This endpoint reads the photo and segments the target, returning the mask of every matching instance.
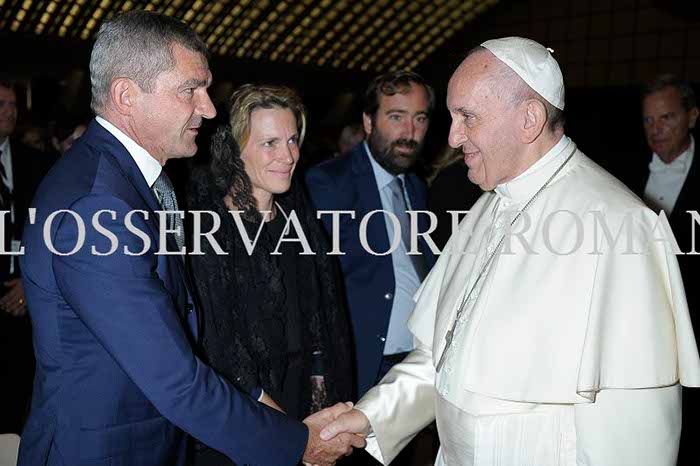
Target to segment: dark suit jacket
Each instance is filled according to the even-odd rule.
[[[31,327],[28,316],[14,317],[0,310],[0,380],[11,381],[0,385],[0,433],[9,432],[20,433],[28,411],[34,368],[34,361],[31,340]],[[4,218],[5,226],[3,239],[6,251],[10,250],[11,240],[21,240],[22,227],[32,198],[40,180],[55,159],[51,156],[31,149],[11,138],[10,142],[15,211],[15,223],[11,221],[9,197],[0,200],[0,209],[6,211]],[[2,283],[8,280],[19,276],[19,265],[18,258],[14,257],[14,271],[10,273],[11,255],[0,255],[0,296],[6,291]]]
[[[694,249],[692,242],[692,225],[694,221],[688,211],[695,211],[700,213],[700,152],[697,145],[691,166],[678,198],[668,219],[677,242],[682,252],[687,253],[693,249],[700,253],[700,225],[695,224],[696,238]],[[690,464],[697,461],[698,456],[697,435],[700,430],[696,416],[700,401],[697,390],[683,389],[683,429],[678,460],[678,464]],[[683,280],[691,318],[696,339],[700,337],[700,291],[698,287],[698,280],[700,276],[700,258],[696,255],[678,255],[677,257]],[[645,165],[637,167],[636,181],[630,181],[629,185],[642,199],[649,176],[648,165],[652,157],[644,158]],[[635,174],[635,170],[631,170],[631,174]]]
[[[355,212],[355,219],[343,214],[340,219],[340,246],[345,255],[339,256],[343,273],[348,303],[354,335],[357,371],[358,395],[362,396],[374,384],[379,373],[395,290],[395,280],[391,255],[376,256],[365,250],[361,244],[359,232],[361,219],[370,212],[383,209],[377,184],[367,152],[362,143],[346,156],[327,161],[309,170],[306,176],[306,183],[317,210],[347,210]],[[390,245],[384,215],[373,215],[367,225],[367,241],[373,251],[382,252],[387,251]],[[406,190],[413,210],[426,210],[426,186],[415,174],[407,174],[406,179]],[[434,264],[435,258],[430,249],[421,238],[418,244],[430,268]],[[428,215],[420,215],[419,220],[419,231],[423,232],[428,230]],[[325,214],[322,218],[328,234],[332,234],[332,218]]]
[[[37,208],[37,223],[25,225],[22,268],[34,333],[37,368],[31,412],[21,440],[19,466],[78,465],[168,466],[185,464],[187,432],[241,464],[262,465],[294,465],[301,457],[308,435],[304,425],[263,406],[232,388],[192,353],[191,344],[197,333],[197,316],[181,258],[155,254],[159,229],[153,213],[159,206],[132,157],[110,133],[93,120],[83,137],[59,160],[40,185],[34,203]],[[52,254],[43,240],[43,226],[51,213],[68,208],[85,222],[85,243],[77,252],[67,255]],[[57,251],[68,252],[76,246],[79,234],[73,215],[58,214],[50,224],[49,237]],[[99,254],[110,250],[111,240],[91,226],[92,215],[103,209],[114,211],[115,221],[108,212],[100,217],[101,225],[114,234],[119,246],[112,255],[98,256],[91,251],[92,245]],[[134,209],[149,212],[149,220],[136,213],[131,219],[139,235],[126,227],[125,216]],[[136,255],[124,254],[124,246]]]
[[[677,242],[682,252],[687,253],[692,250],[692,218],[688,211],[695,211],[700,213],[700,152],[696,149],[692,165],[671,214],[668,219]],[[700,335],[700,293],[697,288],[698,278],[700,278],[700,257],[693,255],[677,255],[683,279],[689,306],[690,313],[696,335]],[[639,164],[635,167],[628,167],[626,174],[621,173],[620,178],[642,199],[649,176],[649,171],[648,167],[651,157],[643,159],[644,164]],[[700,225],[696,224],[695,228],[696,232],[695,251],[700,252]]]
[[[5,222],[8,227],[6,234],[12,239],[21,240],[22,232],[30,203],[41,180],[46,174],[56,159],[53,155],[41,153],[22,144],[17,140],[11,138],[10,142],[13,185],[12,195],[15,213],[15,220],[12,224],[9,213],[5,215]],[[9,267],[9,261],[3,261],[0,267],[0,282],[10,278]],[[3,209],[9,210],[9,206],[4,204]],[[19,271],[15,270],[14,276],[19,276]],[[17,270],[18,261],[14,261]]]

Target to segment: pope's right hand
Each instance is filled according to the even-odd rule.
[[[309,430],[309,435],[306,449],[304,453],[303,460],[304,464],[323,466],[329,466],[334,465],[338,458],[343,455],[347,455],[351,454],[354,448],[363,448],[367,445],[364,437],[350,433],[338,433],[336,438],[325,441],[320,438],[320,434],[321,430],[334,421],[341,415],[346,412],[352,410],[352,403],[340,403],[311,415],[303,421],[307,426]]]
[[[320,433],[320,438],[325,441],[332,439],[338,435],[344,433],[356,434],[365,437],[371,432],[371,426],[369,420],[363,412],[356,409],[352,409],[340,415],[332,422],[327,425]]]

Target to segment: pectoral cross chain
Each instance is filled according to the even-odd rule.
[[[445,338],[446,344],[444,348],[436,369],[438,373],[439,372],[444,364],[447,353],[447,351],[451,345],[452,343],[454,334],[452,330],[450,330],[446,333]]]
[[[455,316],[452,327],[445,335],[445,339],[446,343],[436,367],[436,372],[440,372],[445,362],[447,354],[453,342],[455,330],[467,303],[477,285],[485,274],[504,241],[506,235],[504,234],[484,264],[469,292],[465,294]],[[577,149],[575,144],[568,156],[564,161],[531,198],[511,221],[511,228],[520,217],[539,196],[552,181],[573,156]]]

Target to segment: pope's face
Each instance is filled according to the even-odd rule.
[[[681,94],[677,88],[668,86],[643,98],[643,123],[648,145],[664,162],[670,163],[677,157],[686,150],[690,142],[689,132],[695,125],[698,115],[698,108],[687,110],[683,107]]]
[[[468,175],[470,180],[485,191],[492,190],[498,185],[515,178],[522,170],[518,163],[518,147],[515,110],[512,105],[494,91],[495,86],[493,80],[494,67],[501,66],[489,52],[481,52],[469,56],[460,66],[451,78],[448,86],[447,103],[452,119],[448,141],[451,147],[461,149],[464,155],[464,160],[469,169]]]

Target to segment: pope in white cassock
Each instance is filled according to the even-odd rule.
[[[437,263],[415,296],[417,304],[408,325],[415,337],[416,349],[360,400],[356,408],[326,427],[321,437],[329,438],[345,430],[369,435],[367,450],[384,464],[389,464],[417,432],[436,419],[441,443],[436,465],[454,466],[675,466],[681,427],[681,386],[700,386],[700,361],[673,246],[675,242],[663,222],[621,183],[581,153],[563,131],[564,86],[560,68],[548,49],[523,37],[486,41],[466,57],[449,81],[447,104],[452,117],[449,144],[462,149],[470,180],[486,191],[453,235]]]

